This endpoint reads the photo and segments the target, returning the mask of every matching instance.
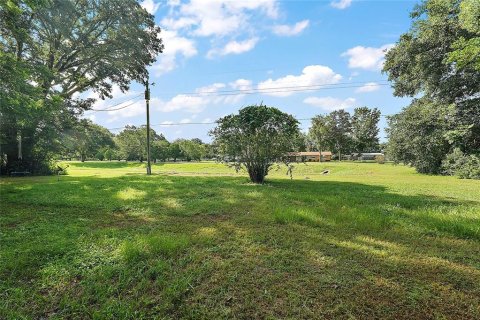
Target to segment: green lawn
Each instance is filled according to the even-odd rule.
[[[283,319],[480,319],[480,181],[421,175],[406,167],[371,163],[338,163],[297,165],[292,181],[286,176],[284,167],[268,176],[266,185],[250,185],[245,174],[215,163],[171,163],[153,165],[153,176],[144,176],[144,164],[117,162],[69,163],[69,176],[52,177],[1,178],[0,234],[0,318],[103,319],[181,318],[198,319],[238,318]],[[331,171],[329,175],[319,174],[326,168]]]

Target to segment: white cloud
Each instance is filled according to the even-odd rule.
[[[154,104],[152,100],[152,105],[156,107],[163,112],[184,111],[192,113],[198,113],[204,110],[208,103],[208,99],[198,96],[192,96],[181,94],[174,97],[167,102],[159,101]]]
[[[201,87],[196,89],[196,93],[204,95],[211,94],[216,92],[220,89],[224,88],[227,86],[223,83],[214,83],[212,84],[207,86]]]
[[[273,27],[273,33],[280,36],[292,36],[300,34],[303,30],[307,28],[309,24],[309,20],[305,20],[298,22],[293,26],[285,25],[277,25]]]
[[[274,80],[271,78],[258,84],[258,89],[268,95],[283,97],[289,96],[296,93],[285,87],[293,87],[319,85],[325,85],[338,83],[342,78],[341,74],[336,74],[332,69],[326,66],[318,65],[311,65],[304,68],[301,75],[290,75]]]
[[[236,1],[226,0],[191,0],[178,6],[179,2],[175,2],[176,6],[171,7],[176,9],[171,11],[169,16],[162,20],[162,25],[174,29],[191,28],[192,34],[199,36],[225,36],[249,28],[249,22],[253,13],[260,13],[272,19],[278,17],[278,9],[277,0]]]
[[[336,98],[330,97],[308,97],[302,101],[305,103],[317,107],[329,112],[342,109],[346,109],[352,107],[357,101],[353,98],[348,98],[344,100]]]
[[[349,57],[348,66],[351,68],[357,68],[369,70],[373,70],[377,71],[382,69],[384,62],[384,58],[386,51],[393,47],[393,44],[387,44],[378,48],[370,47],[357,46],[348,50],[340,55],[343,57]]]
[[[153,15],[155,14],[158,9],[160,5],[160,3],[155,3],[155,1],[153,0],[145,0],[140,3],[140,4],[146,11]]]
[[[251,80],[243,79],[237,79],[236,81],[229,83],[230,87],[235,90],[243,90],[243,91],[247,90],[251,90],[253,89]]]
[[[161,22],[161,26],[167,28],[171,30],[176,30],[181,29],[192,26],[196,23],[196,19],[186,17],[182,17],[178,19],[170,18],[164,18]]]
[[[338,9],[345,9],[351,5],[352,0],[335,0],[330,3],[331,6]]]
[[[380,89],[380,85],[378,83],[372,82],[368,82],[370,83],[367,83],[363,86],[355,90],[355,92],[360,93],[364,93],[376,91]]]
[[[224,0],[187,0],[182,2],[169,0],[169,12],[165,18],[161,20],[160,25],[170,30],[177,31],[196,37],[212,37],[212,48],[206,56],[210,58],[215,56],[231,54],[239,54],[253,49],[258,41],[257,37],[259,26],[263,24],[265,20],[278,18],[279,13],[278,4],[278,0],[246,0],[242,1]],[[243,41],[235,41],[241,37],[247,37],[250,39]]]
[[[219,49],[211,49],[207,54],[207,58],[212,58],[218,55],[222,56],[230,54],[239,54],[252,50],[255,46],[259,39],[257,38],[252,38],[239,42],[234,40],[227,43],[223,48]]]
[[[186,118],[184,119],[183,119],[179,122],[183,124],[191,123],[192,121],[190,119]]]
[[[161,34],[165,47],[163,53],[159,55],[158,60],[153,66],[152,68],[157,76],[166,73],[175,69],[177,65],[176,60],[179,55],[185,58],[189,58],[195,56],[197,52],[194,41],[178,35],[176,31],[162,30]]]
[[[180,0],[168,0],[167,3],[167,5],[172,7],[179,6],[180,4]]]
[[[226,105],[236,103],[245,95],[216,95],[220,89],[228,87],[223,83],[215,83],[210,85],[202,87],[196,89],[194,94],[190,95],[183,94],[177,95],[165,102],[157,99],[157,101],[152,100],[152,106],[163,112],[183,111],[194,114],[199,113],[209,106]],[[243,79],[239,79],[229,84],[233,89],[235,84],[236,86],[247,85],[247,81],[251,86],[251,81]],[[194,118],[194,115],[190,118]]]

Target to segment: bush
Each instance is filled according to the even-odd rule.
[[[379,164],[384,164],[385,162],[385,156],[383,155],[379,155],[375,156],[375,161]]]
[[[287,174],[291,174],[292,166],[288,165],[288,157],[284,157],[287,152],[294,151],[297,138],[300,134],[297,120],[292,116],[283,112],[276,108],[263,105],[252,105],[239,110],[238,114],[229,115],[217,120],[217,127],[209,133],[214,139],[214,143],[218,148],[219,158],[227,162],[237,170],[244,168],[248,173],[251,181],[255,183],[263,183],[273,164],[279,160],[285,160],[288,169]]]
[[[452,153],[448,154],[442,165],[445,174],[457,176],[462,179],[480,179],[480,156],[476,155],[465,155],[460,149],[456,148]]]

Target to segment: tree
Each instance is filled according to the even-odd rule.
[[[459,20],[459,24],[462,29],[466,30],[472,34],[468,39],[462,36],[452,44],[453,51],[449,55],[449,62],[456,64],[457,68],[461,70],[470,67],[470,66],[480,72],[480,22],[480,2],[477,0],[463,0],[460,5]]]
[[[410,127],[417,128],[418,119],[412,116],[414,109],[427,119],[436,119],[436,111],[432,106],[446,112],[448,116],[440,127],[428,132],[422,131],[424,141],[435,141],[436,137],[446,137],[441,140],[444,159],[455,148],[468,155],[480,153],[480,95],[480,75],[478,65],[479,36],[478,29],[479,6],[477,0],[425,0],[412,11],[412,26],[408,32],[402,35],[394,48],[387,52],[384,70],[393,84],[394,94],[401,97],[408,96],[417,98],[411,105],[402,111],[401,120],[396,119],[390,122],[390,138],[396,141],[390,144],[389,151],[400,155],[402,150],[394,150],[398,140],[403,140],[402,134],[398,138],[394,135],[403,133],[402,128],[394,128],[398,124],[405,126],[411,120]],[[426,166],[424,162],[424,150],[415,147],[416,153],[411,153],[409,162],[420,172],[441,172],[441,160],[430,161]],[[422,107],[432,115],[426,115],[421,109]],[[445,138],[447,142],[447,148],[442,146]],[[431,164],[438,167],[430,168]],[[441,157],[435,153],[435,158]]]
[[[205,158],[209,159],[213,159],[217,158],[217,149],[215,145],[213,144],[205,144]]]
[[[124,159],[128,161],[135,160],[142,162],[146,159],[147,155],[147,146],[146,135],[147,133],[146,126],[137,127],[135,126],[126,126],[124,130],[123,130],[115,137],[115,141],[121,155]],[[154,147],[158,141],[162,141],[166,140],[162,134],[158,134],[152,129],[150,129],[150,142]]]
[[[387,133],[389,141],[387,147],[387,153],[392,160],[414,166],[419,173],[437,174],[442,172],[441,165],[444,158],[449,148],[448,142],[444,134],[445,132],[446,118],[448,118],[448,109],[443,106],[424,100],[416,100],[399,114],[389,117],[389,126],[387,129]]]
[[[116,151],[115,147],[106,147],[104,150],[104,158],[109,161],[110,161],[116,157],[117,155],[117,149]]]
[[[379,150],[379,140],[378,136],[379,130],[378,123],[380,119],[381,112],[377,108],[371,109],[364,107],[354,108],[354,114],[351,120],[352,130],[353,147],[356,152],[374,152]]]
[[[334,153],[338,154],[339,162],[341,159],[341,155],[349,152],[352,144],[352,139],[351,135],[352,131],[351,124],[350,114],[344,110],[337,110],[332,112],[325,117],[325,140],[326,144],[332,151]]]
[[[171,159],[172,157],[175,163],[179,157],[180,158],[183,157],[183,153],[178,140],[177,140],[173,142],[172,142],[169,147],[169,156]]]
[[[151,153],[154,163],[157,159],[161,161],[166,161],[169,157],[169,152],[170,144],[166,139],[164,140],[158,140],[153,142],[152,145]]]
[[[131,81],[143,82],[147,74],[147,67],[163,49],[162,40],[158,37],[160,30],[155,24],[153,18],[134,0],[108,0],[60,1],[27,0],[23,1],[2,1],[0,7],[0,69],[7,77],[14,76],[8,85],[5,96],[9,96],[8,101],[2,97],[1,110],[2,120],[8,121],[8,127],[1,126],[2,150],[8,160],[1,173],[11,170],[17,161],[22,168],[38,172],[59,148],[60,133],[72,127],[79,114],[91,107],[93,100],[77,100],[72,98],[73,94],[91,90],[98,92],[101,98],[109,97],[113,85],[118,85],[121,90],[127,90]],[[17,146],[23,145],[23,156],[15,162],[20,153]],[[17,99],[27,93],[28,101]]]
[[[299,134],[298,121],[292,116],[282,112],[274,107],[268,107],[264,105],[253,105],[241,109],[238,114],[234,114],[226,116],[217,120],[217,127],[210,132],[213,137],[218,148],[219,154],[222,159],[233,163],[237,170],[242,167],[246,169],[252,182],[257,183],[262,183],[267,175],[273,163],[284,158],[286,153],[290,151],[294,151],[295,140]]]
[[[83,163],[88,157],[95,157],[100,160],[104,159],[105,148],[112,148],[114,145],[113,138],[113,134],[105,128],[99,125],[95,124],[90,120],[86,119],[82,119],[70,130],[64,135],[62,141],[68,154],[77,154]]]
[[[182,139],[178,141],[181,150],[183,154],[187,161],[195,160],[200,161],[202,157],[204,157],[206,153],[206,149],[200,139],[196,138],[189,140]]]
[[[326,145],[326,141],[328,129],[327,124],[327,120],[326,116],[320,115],[316,115],[312,120],[312,125],[309,131],[309,136],[317,150],[321,153]],[[323,159],[320,153],[320,163]]]

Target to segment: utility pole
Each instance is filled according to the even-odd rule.
[[[145,84],[145,94],[146,106],[147,126],[147,175],[151,175],[151,168],[150,149],[150,122],[149,107],[150,95],[149,84],[149,80],[148,75]]]

